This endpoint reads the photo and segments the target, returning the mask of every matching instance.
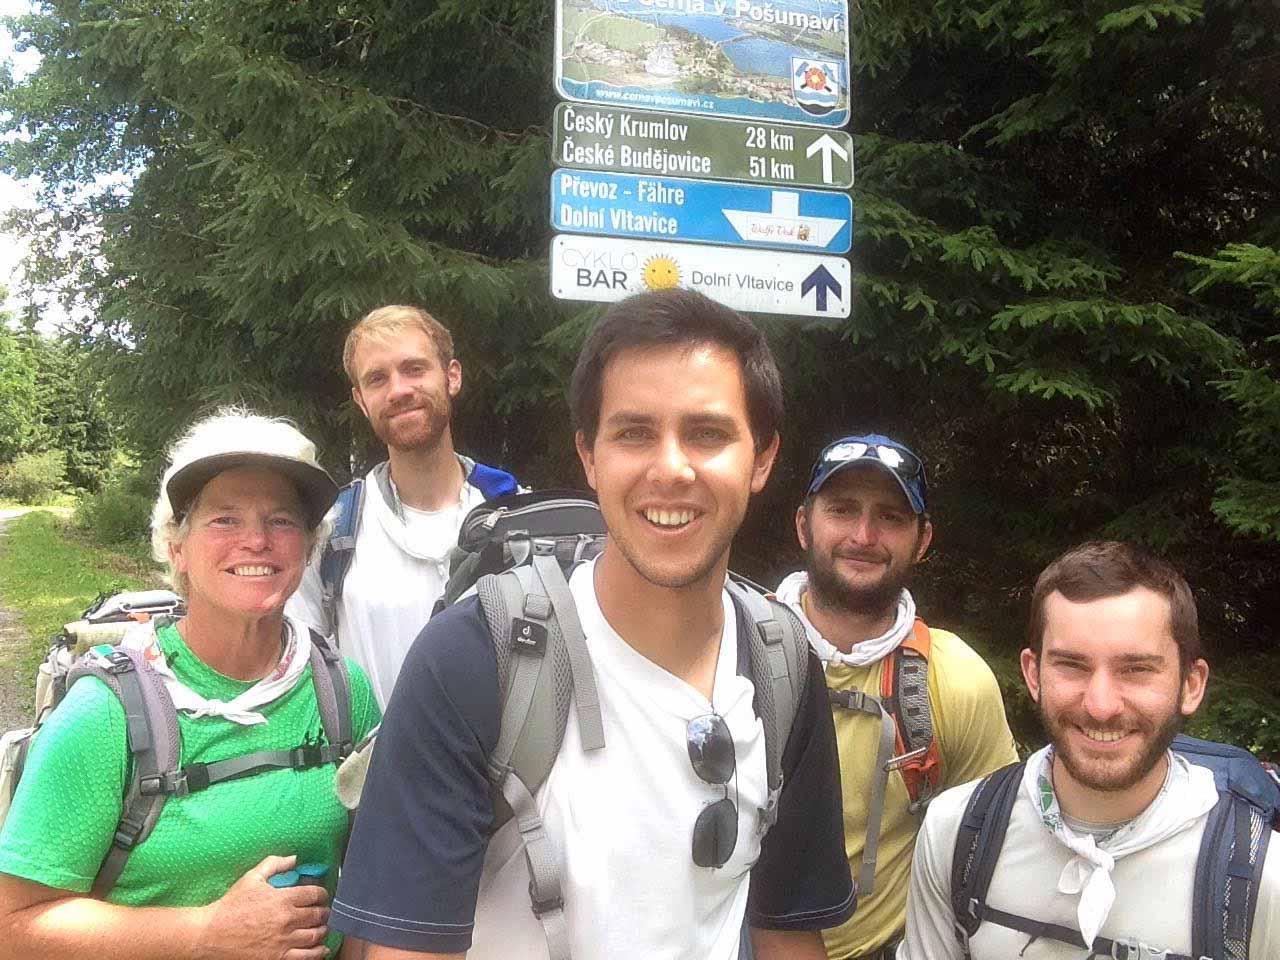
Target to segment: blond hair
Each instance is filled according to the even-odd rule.
[[[347,336],[343,351],[343,366],[350,382],[358,387],[354,361],[356,350],[366,340],[385,342],[396,335],[408,330],[416,330],[425,334],[435,346],[442,368],[447,368],[455,356],[452,334],[427,311],[417,307],[405,305],[386,305],[369,312],[356,323]]]

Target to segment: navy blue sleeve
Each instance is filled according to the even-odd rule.
[[[820,930],[841,924],[853,914],[857,900],[845,852],[842,801],[837,746],[821,663],[810,654],[807,689],[783,756],[784,781],[777,821],[764,838],[761,855],[752,870],[747,917],[750,926],[781,930]]]
[[[470,948],[479,883],[493,815],[485,762],[497,743],[500,722],[497,671],[491,640],[476,598],[456,603],[431,619],[409,650],[383,719],[351,840],[332,905],[331,926],[348,935],[385,946],[421,952],[458,953]]]

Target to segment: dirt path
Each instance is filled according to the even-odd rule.
[[[20,676],[6,665],[14,663],[29,644],[28,634],[16,614],[2,604],[4,599],[0,597],[0,732],[29,724],[25,705],[34,683],[34,677]],[[15,517],[28,511],[21,508],[0,510],[0,541],[6,536],[8,523]]]

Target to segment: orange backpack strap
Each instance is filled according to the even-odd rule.
[[[896,752],[889,764],[901,773],[911,800],[912,813],[923,813],[924,807],[936,792],[941,778],[941,762],[934,729],[928,686],[928,669],[931,650],[931,635],[924,620],[917,618],[910,636],[886,659],[881,681],[881,700],[897,726]]]

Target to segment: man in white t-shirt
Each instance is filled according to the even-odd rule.
[[[385,708],[409,647],[442,594],[448,577],[448,557],[468,510],[485,500],[517,491],[513,476],[456,454],[451,429],[452,404],[462,388],[462,372],[449,331],[427,312],[412,306],[392,305],[379,308],[364,316],[347,335],[342,362],[352,385],[352,398],[388,450],[388,459],[342,491],[333,536],[320,557],[309,565],[302,583],[285,610],[321,632],[335,635],[341,649],[365,669],[381,707]]]
[[[781,763],[784,783],[775,808],[768,803],[764,728],[756,709],[747,631],[753,629],[725,589],[730,546],[752,495],[765,485],[778,447],[782,398],[777,369],[763,335],[743,317],[697,293],[671,290],[639,295],[612,306],[583,345],[570,387],[577,448],[609,533],[602,555],[572,571],[570,587],[593,665],[604,732],[604,749],[584,751],[574,707],[550,775],[533,797],[559,864],[561,899],[534,908],[553,915],[572,960],[742,960],[826,960],[819,931],[847,919],[856,903],[842,841],[840,787],[833,729],[820,668],[813,656]],[[494,650],[477,598],[452,604],[428,623],[411,650],[382,727],[330,920],[368,960],[470,956],[472,960],[536,960],[549,955],[547,936],[530,906],[530,885],[515,818],[490,835],[494,821],[487,769],[499,735],[501,707]]]
[[[1201,656],[1195,602],[1185,581],[1173,568],[1127,544],[1088,543],[1065,553],[1041,574],[1033,591],[1027,649],[1022,652],[1022,671],[1051,743],[1018,767],[939,795],[929,808],[917,843],[908,899],[906,938],[897,960],[1007,960],[1064,960],[1096,955],[1130,958],[1242,958],[1246,939],[1237,931],[1235,946],[1217,947],[1193,934],[1193,916],[1201,915],[1206,934],[1223,921],[1224,909],[1209,906],[1216,891],[1252,904],[1253,920],[1247,955],[1255,960],[1280,957],[1280,854],[1272,843],[1264,859],[1259,838],[1272,836],[1262,808],[1248,805],[1243,834],[1257,862],[1229,870],[1222,889],[1198,878],[1200,846],[1220,797],[1213,771],[1190,750],[1170,751],[1176,733],[1202,701],[1209,669]],[[1008,811],[1008,821],[985,895],[977,885],[984,846],[973,838],[983,809]],[[1239,837],[1231,806],[1226,829],[1220,844]]]

